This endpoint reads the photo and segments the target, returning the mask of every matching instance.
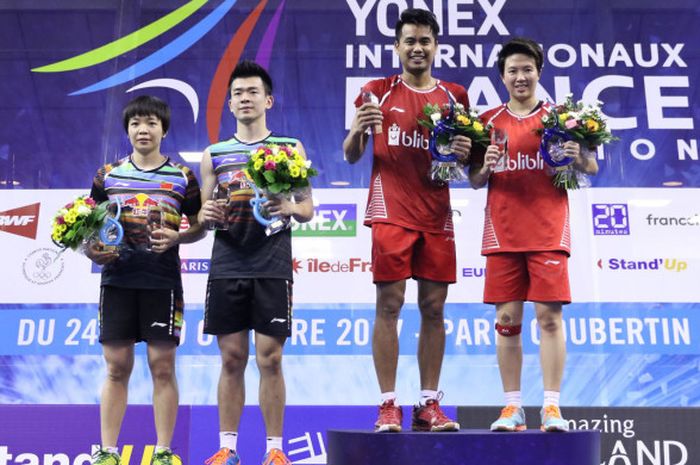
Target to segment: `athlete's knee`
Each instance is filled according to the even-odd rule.
[[[226,374],[236,374],[245,370],[248,358],[248,354],[247,351],[236,348],[228,348],[221,351],[222,365],[222,371]]]
[[[537,319],[540,330],[544,333],[555,333],[559,332],[562,328],[561,316],[560,313],[546,313],[548,314],[539,315]]]
[[[381,318],[398,320],[399,315],[404,302],[404,298],[403,294],[397,293],[383,293],[378,300],[376,309],[377,313],[377,317]]]
[[[421,298],[418,303],[423,320],[437,321],[442,322],[444,318],[444,302],[441,297],[432,295]]]
[[[128,361],[112,361],[107,364],[107,378],[110,382],[119,383],[123,383],[128,382],[132,369],[132,364]]]
[[[166,383],[170,382],[174,379],[175,375],[175,368],[173,363],[163,360],[150,364],[150,369],[152,378],[155,383]]]
[[[256,353],[256,360],[260,373],[276,373],[281,371],[282,359],[282,350],[276,350],[263,353]]]

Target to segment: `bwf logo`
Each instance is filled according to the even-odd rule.
[[[593,230],[594,235],[630,235],[629,219],[628,208],[627,204],[618,203],[620,204],[592,204]]]
[[[36,239],[40,203],[33,204],[1,212],[0,213],[0,231],[4,231],[13,234],[33,239]]]

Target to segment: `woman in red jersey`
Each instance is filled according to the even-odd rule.
[[[541,120],[547,111],[547,105],[535,96],[543,63],[542,47],[530,39],[516,38],[505,44],[499,53],[498,62],[500,76],[509,94],[509,101],[484,113],[481,119],[507,135],[507,144],[490,145],[483,156],[473,160],[470,169],[470,181],[475,189],[489,183],[481,254],[487,256],[484,301],[496,305],[497,354],[506,402],[499,419],[490,426],[492,431],[523,431],[526,427],[520,389],[522,358],[521,331],[524,301],[533,301],[540,332],[540,357],[545,392],[541,418],[541,428],[546,431],[568,431],[568,423],[560,416],[559,397],[566,352],[562,323],[562,305],[571,301],[567,265],[570,250],[569,210],[567,192],[552,184],[552,173],[539,153]],[[588,174],[598,173],[596,159],[583,156],[579,144],[571,141],[564,145],[566,155],[573,159],[573,168]]]

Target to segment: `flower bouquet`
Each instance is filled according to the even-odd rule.
[[[473,144],[478,144],[486,147],[490,142],[489,129],[482,123],[475,109],[466,109],[463,104],[451,102],[441,105],[435,104],[427,104],[423,109],[423,115],[427,118],[419,118],[418,123],[431,131],[430,135],[429,148],[432,158],[430,177],[433,181],[440,183],[447,183],[451,181],[464,181],[468,178],[456,155],[451,151],[451,140],[454,135],[463,135],[470,138]]]
[[[309,185],[309,178],[318,175],[317,170],[311,167],[311,161],[303,158],[296,147],[288,145],[266,144],[251,151],[245,170],[248,177],[252,182],[256,197],[251,202],[256,220],[265,227],[266,235],[272,235],[290,226],[290,219],[286,217],[271,217],[261,205],[270,198],[281,196],[289,198],[293,194],[299,196]]]
[[[95,240],[103,225],[109,201],[98,204],[87,195],[83,195],[66,205],[57,212],[53,219],[51,237],[54,243],[63,249],[82,250],[89,245],[90,241]]]
[[[539,131],[542,136],[540,152],[545,162],[555,170],[553,181],[554,185],[563,189],[576,189],[589,186],[590,182],[585,174],[574,169],[572,165],[573,159],[565,156],[563,146],[566,141],[577,141],[581,146],[582,155],[586,157],[594,157],[597,146],[617,140],[608,129],[600,108],[602,102],[597,102],[593,105],[584,105],[582,101],[573,102],[573,94],[568,94],[563,104],[553,106],[546,115],[541,118],[544,128]]]

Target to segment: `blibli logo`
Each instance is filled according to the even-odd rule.
[[[424,136],[419,130],[415,129],[409,134],[401,130],[397,123],[393,123],[389,128],[388,133],[388,146],[400,146],[412,148],[417,148],[425,150],[429,149],[429,139]]]
[[[310,222],[300,224],[296,223],[293,226],[293,232],[294,236],[320,236],[343,237],[354,237],[357,233],[357,206],[354,204],[320,204],[315,210],[314,218]]]

